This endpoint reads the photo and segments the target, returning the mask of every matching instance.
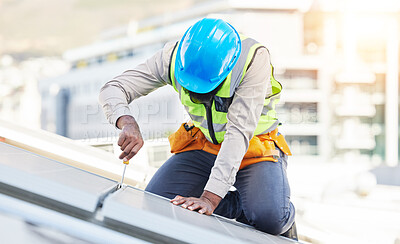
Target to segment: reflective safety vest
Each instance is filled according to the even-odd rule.
[[[194,103],[190,97],[189,92],[185,89],[176,81],[174,73],[177,50],[176,45],[172,53],[169,70],[170,79],[174,88],[179,94],[180,99],[195,126],[198,127],[205,136],[207,140],[215,144],[219,144],[224,140],[224,136],[226,132],[227,119],[227,115],[229,107],[232,102],[236,88],[240,85],[246,73],[254,58],[256,51],[260,48],[266,48],[262,45],[253,39],[241,35],[242,47],[242,51],[236,64],[223,83],[221,87],[214,97],[211,107],[206,107],[204,104]],[[273,67],[271,63],[271,71],[270,80],[272,87],[272,94],[265,98],[261,115],[257,126],[253,135],[261,135],[272,131],[276,129],[279,123],[276,114],[275,105],[279,100],[282,85],[273,77]]]

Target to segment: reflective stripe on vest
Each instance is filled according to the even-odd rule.
[[[214,97],[212,107],[212,124],[217,142],[220,143],[223,141],[226,130],[228,108],[232,102],[235,91],[242,81],[253,59],[257,49],[265,47],[253,39],[241,35],[242,46],[242,50],[237,63],[227,77],[222,86]],[[179,95],[181,101],[196,127],[200,129],[208,140],[212,142],[211,136],[208,128],[205,105],[194,103],[191,99],[189,94],[176,80],[174,75],[177,46],[176,44],[171,57],[169,73],[172,85]],[[275,105],[279,100],[282,85],[273,77],[273,67],[271,63],[271,71],[270,80],[272,88],[272,93],[265,98],[261,115],[257,126],[255,130],[254,135],[264,134],[272,131],[278,126],[279,122],[276,115]]]

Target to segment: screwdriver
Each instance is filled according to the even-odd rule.
[[[123,182],[126,169],[126,167],[129,163],[129,159],[128,161],[123,161],[124,165],[124,168],[121,181],[118,186],[118,190],[120,188],[122,188],[122,186]]]

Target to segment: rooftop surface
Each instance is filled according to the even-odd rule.
[[[170,204],[169,200],[126,185],[121,189],[117,189],[118,182],[62,163],[4,143],[0,141],[0,227],[0,240],[15,243],[49,243],[70,240],[79,243],[142,243],[146,242],[157,243],[203,243],[207,242],[228,243],[294,243],[292,241],[282,237],[273,236],[256,230],[249,226],[214,215],[210,216],[201,215]],[[9,233],[21,233],[17,237]]]

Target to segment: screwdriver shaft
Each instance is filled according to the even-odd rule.
[[[122,184],[124,180],[124,177],[126,169],[127,163],[126,165],[125,163],[124,168],[121,181],[119,185],[122,187]]]

